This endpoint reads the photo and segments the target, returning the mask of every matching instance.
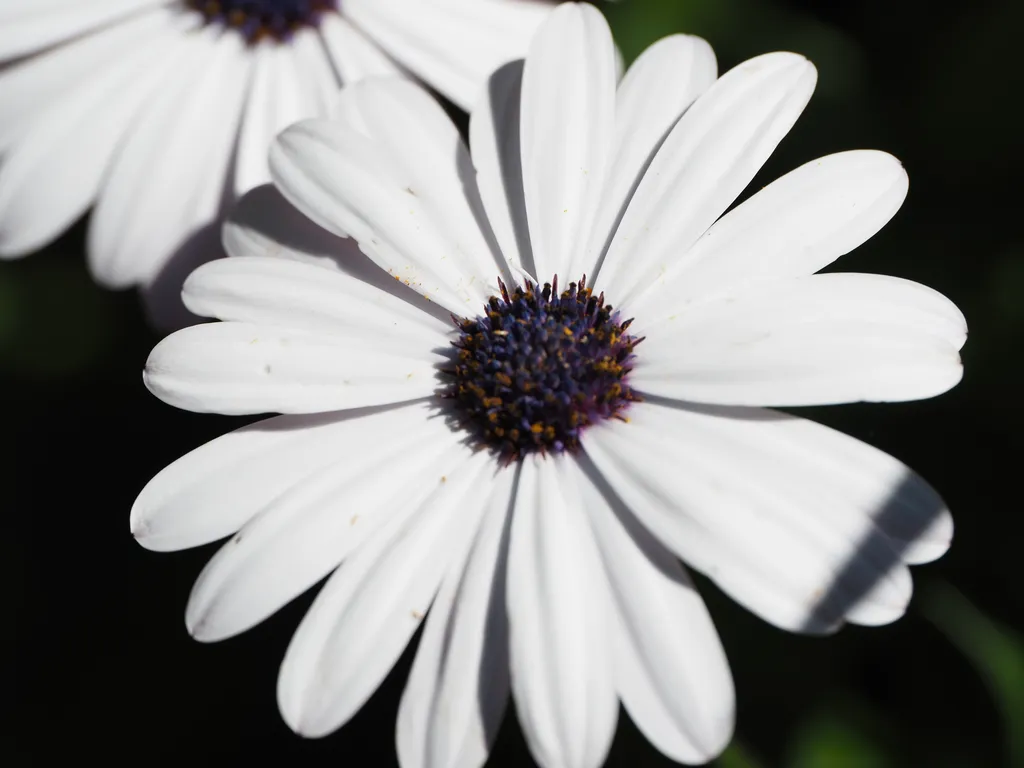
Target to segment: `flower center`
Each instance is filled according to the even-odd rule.
[[[201,13],[208,23],[219,23],[237,30],[251,43],[267,37],[279,40],[286,40],[298,29],[304,26],[317,26],[323,13],[337,9],[337,0],[185,0],[185,4]]]
[[[445,371],[453,380],[444,396],[452,401],[458,421],[481,443],[509,462],[531,452],[571,452],[579,449],[581,432],[589,425],[607,418],[623,418],[622,411],[630,402],[641,399],[627,384],[635,346],[641,342],[626,332],[632,320],[620,321],[616,311],[604,302],[604,295],[594,296],[584,277],[559,294],[557,277],[540,289],[529,281],[510,292],[500,280],[501,296],[490,297],[483,314],[474,319],[453,318],[462,333],[452,345],[458,350],[453,367]]]

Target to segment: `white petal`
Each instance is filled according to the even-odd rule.
[[[337,14],[326,14],[322,17],[319,29],[327,52],[343,84],[351,84],[369,76],[398,76],[402,72],[382,51],[341,16]]]
[[[756,57],[730,70],[689,108],[670,133],[655,156],[631,200],[615,234],[600,271],[601,284],[614,287],[619,305],[630,303],[700,237],[740,194],[794,123],[809,100],[816,81],[816,71],[812,64],[797,54],[773,53]]]
[[[534,759],[544,768],[595,768],[603,764],[614,734],[618,711],[612,668],[608,590],[577,485],[567,458],[532,456],[523,461],[515,503],[510,545],[507,596],[510,631],[511,684],[522,729]]]
[[[235,173],[235,194],[239,195],[270,180],[267,158],[272,139],[288,125],[315,114],[317,105],[304,80],[311,75],[299,70],[292,47],[279,45],[275,42],[267,42],[255,47],[252,79],[238,138]]]
[[[337,234],[354,236],[365,254],[394,277],[430,299],[459,314],[476,313],[484,300],[495,292],[495,277],[501,274],[498,260],[476,221],[473,201],[468,198],[464,179],[470,168],[469,156],[455,128],[434,100],[407,81],[374,79],[346,88],[335,111],[339,118],[333,121],[306,121],[284,131],[271,150],[271,169],[278,187],[291,202],[316,223]]]
[[[587,263],[590,271],[606,247],[618,221],[649,163],[669,131],[688,107],[713,84],[717,76],[717,62],[711,46],[701,38],[678,34],[663,38],[646,49],[631,66],[619,86],[616,95],[616,124],[611,166],[601,195],[600,206],[591,235]]]
[[[593,6],[568,3],[553,11],[533,39],[523,74],[521,114],[521,148],[524,191],[537,278],[545,283],[557,274],[566,282],[579,279],[581,270],[591,266],[585,262],[586,249],[608,164],[614,136],[615,85],[615,47],[605,18]]]
[[[477,172],[477,182],[490,225],[505,257],[530,273],[535,274],[524,196],[520,136],[520,109],[523,67],[521,60],[503,66],[492,74],[484,94],[471,114],[469,132],[473,163]]]
[[[467,560],[453,562],[433,603],[400,706],[396,734],[398,758],[403,768],[478,768],[485,763],[504,714],[509,694],[508,629],[504,600],[513,470],[499,470],[492,482],[492,490],[479,532],[466,554]]]
[[[424,404],[412,404],[399,407],[377,407],[327,414],[276,417],[257,422],[210,441],[170,464],[149,481],[136,500],[131,513],[131,531],[142,546],[157,551],[172,551],[206,544],[234,533],[265,505],[322,468],[336,463],[354,445],[364,445],[367,450],[351,460],[359,467],[362,459],[372,462],[386,443],[422,421]]]
[[[228,255],[234,257],[263,256],[295,260],[356,275],[365,282],[371,282],[368,278],[370,274],[383,272],[363,255],[351,238],[341,238],[314,223],[286,200],[271,183],[251,189],[235,204],[223,226],[223,245]],[[360,261],[366,266],[354,270],[351,263]],[[395,282],[389,276],[384,283]]]
[[[625,707],[644,735],[663,753],[677,761],[689,764],[704,764],[718,755],[730,741],[734,726],[735,695],[727,660],[709,615],[692,582],[676,558],[636,521],[610,489],[598,489],[606,484],[592,464],[584,458],[582,471],[590,475],[579,480],[583,498],[611,587],[612,602],[619,621],[615,651],[616,683]]]
[[[786,630],[818,633],[832,631],[846,620],[862,624],[884,624],[903,615],[913,587],[905,563],[936,558],[948,545],[953,523],[942,501],[923,480],[894,458],[833,430],[796,417],[755,409],[717,409],[647,403],[634,405],[628,423],[610,422],[590,428],[586,436],[586,451],[617,494],[650,531],[688,564],[706,574],[733,598],[764,619]]]
[[[264,185],[247,192],[234,207],[223,227],[223,245],[228,255],[236,257],[261,256],[297,261],[336,271],[398,297],[441,320],[447,329],[451,327],[450,314],[393,278],[366,257],[352,238],[340,238],[311,221],[286,200],[273,185]]]
[[[479,486],[484,472],[493,465],[489,455],[479,451],[434,485],[426,502],[400,511],[336,571],[321,591],[293,637],[282,664],[278,680],[278,704],[285,722],[296,732],[307,737],[320,737],[340,727],[362,706],[384,678],[420,624],[450,563],[458,559],[478,526],[489,485]]]
[[[252,57],[237,33],[216,37],[212,27],[188,38],[182,46],[183,57],[142,115],[112,167],[93,214],[87,243],[90,267],[97,281],[112,288],[151,282],[191,236],[217,219],[225,191],[225,183],[245,97]]]
[[[394,78],[381,78],[343,91],[333,105],[332,116],[345,121],[388,149],[392,159],[411,183],[404,191],[421,198],[441,230],[453,241],[454,251],[450,256],[458,261],[460,269],[467,275],[476,275],[494,285],[493,275],[503,264],[495,245],[488,240],[489,229],[478,191],[473,183],[471,158],[458,130],[437,102],[422,88],[408,81]],[[416,130],[409,132],[409,125],[416,125]]]
[[[528,0],[419,0],[415,4],[403,0],[346,0],[344,14],[399,61],[462,108],[468,110],[477,99],[487,76],[499,66],[523,55],[535,30],[551,8],[547,4]]]
[[[0,8],[0,62],[16,58],[118,21],[123,18],[160,4],[166,4],[168,0],[92,0],[83,3],[79,0],[5,0],[5,7]]]
[[[156,43],[171,29],[182,35],[196,26],[193,15],[183,16],[176,10],[156,9],[152,12],[142,14],[91,35],[80,38],[40,55],[9,64],[0,69],[0,102],[5,106],[0,113],[0,149],[4,149],[13,141],[23,136],[34,120],[55,102],[72,94],[84,82],[93,77],[104,77],[107,70],[123,70],[124,59]]]
[[[208,261],[224,258],[225,254],[222,248],[220,234],[216,225],[211,223],[195,232],[176,250],[171,258],[149,282],[138,287],[147,322],[162,335],[202,322],[203,318],[189,311],[184,305],[181,297],[182,285],[192,271]]]
[[[185,282],[182,297],[186,306],[198,315],[226,320],[295,328],[330,334],[372,337],[374,345],[389,346],[415,354],[417,349],[429,350],[445,346],[453,326],[450,320],[445,324],[408,303],[351,277],[294,260],[253,256],[218,260],[199,267]]]
[[[908,178],[900,162],[886,152],[859,150],[834,154],[809,162],[768,185],[718,220],[690,250],[677,259],[638,301],[646,321],[671,313],[681,302],[711,296],[720,291],[756,279],[811,275],[869,239],[893,217],[907,195]]]
[[[307,93],[307,98],[313,106],[313,111],[309,114],[326,115],[337,98],[341,83],[322,38],[315,28],[299,29],[294,35],[289,46],[294,54],[298,70],[302,75],[302,85]]]
[[[265,413],[313,413],[412,400],[433,394],[438,385],[435,365],[444,360],[441,348],[411,344],[381,336],[368,329],[356,336],[330,335],[277,326],[238,322],[206,323],[183,329],[163,339],[151,352],[144,373],[144,382],[152,393],[165,402],[185,410],[233,415]]]
[[[849,273],[831,273],[793,279],[757,282],[688,307],[681,306],[663,322],[643,328],[648,338],[639,349],[632,384],[644,392],[690,401],[734,405],[798,406],[864,401],[898,401],[928,398],[945,392],[959,382],[963,372],[958,352],[966,336],[966,323],[958,308],[942,295],[918,283],[886,276]]]
[[[420,507],[442,479],[466,460],[467,451],[459,436],[424,406],[373,416],[368,422],[385,422],[365,440],[349,445],[334,455],[334,461],[281,495],[267,499],[267,505],[216,553],[196,580],[186,611],[186,624],[196,640],[218,641],[242,632],[259,623],[323,578],[402,510]]]
[[[76,88],[56,98],[53,103],[30,121],[23,137],[7,149],[0,174],[0,256],[23,256],[50,242],[82,215],[92,203],[111,160],[131,126],[138,110],[150,95],[157,82],[174,63],[183,30],[179,26],[167,25],[159,35],[148,35],[145,45],[126,50],[117,67],[108,67],[87,78]]]

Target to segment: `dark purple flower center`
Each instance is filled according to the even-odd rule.
[[[236,29],[251,43],[267,37],[279,40],[286,40],[300,27],[318,25],[323,13],[337,9],[338,0],[185,0],[186,5],[202,13],[208,23],[218,23]]]
[[[473,319],[453,318],[462,335],[452,344],[457,351],[453,366],[445,371],[453,379],[444,395],[453,402],[456,419],[479,441],[509,463],[530,452],[573,452],[579,448],[581,432],[589,425],[606,418],[620,418],[628,403],[641,399],[627,384],[636,345],[643,341],[626,333],[632,320],[620,321],[617,313],[587,286],[585,277],[559,294],[556,278],[541,289],[529,281],[510,292],[500,280],[501,296],[490,297],[483,314]]]

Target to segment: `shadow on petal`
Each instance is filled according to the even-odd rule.
[[[847,613],[872,591],[880,579],[905,562],[905,555],[910,546],[922,536],[947,512],[939,496],[932,493],[927,500],[929,506],[922,508],[921,480],[908,470],[902,481],[895,487],[876,513],[870,515],[875,523],[858,543],[831,583],[812,607],[804,624],[803,631],[814,632],[816,627],[839,625]],[[892,530],[900,530],[901,534],[898,539],[885,533]],[[908,506],[918,511],[914,516],[907,515]],[[877,578],[865,578],[865,571],[870,571]],[[864,563],[871,563],[871,569],[864,569]]]
[[[182,302],[181,293],[185,279],[200,265],[226,255],[220,242],[220,221],[205,226],[195,232],[174,252],[151,282],[139,289],[148,321],[157,330],[165,333],[207,321],[189,311]]]
[[[520,117],[521,95],[524,61],[516,60],[503,65],[491,75],[488,85],[492,110],[491,120],[498,134],[495,139],[498,149],[501,177],[521,266],[530,274],[536,275],[536,267],[532,250],[526,207],[521,154]]]
[[[231,256],[270,256],[301,261],[328,269],[334,269],[405,301],[446,323],[450,322],[450,316],[443,308],[425,300],[421,295],[391,276],[363,253],[354,239],[340,237],[324,229],[306,217],[283,196],[274,185],[267,183],[247,192],[232,211],[224,228],[224,241]]]
[[[866,622],[848,618],[881,583],[908,565],[921,564],[935,559],[946,550],[952,525],[946,505],[938,494],[923,479],[905,466],[900,474],[894,475],[891,486],[880,496],[876,508],[864,510],[865,524],[859,540],[850,542],[849,552],[834,570],[835,576],[821,587],[816,598],[808,607],[795,631],[811,634],[835,632],[847,621],[884,624],[902,615],[905,606],[899,606],[886,617]],[[769,424],[801,418],[773,409],[705,405],[644,394],[644,401],[653,405],[728,419]],[[594,483],[616,509],[616,497],[596,469],[583,464]]]
[[[499,704],[490,691],[493,670],[509,668],[508,628],[506,590],[509,548],[512,519],[518,492],[518,480],[521,469],[517,467],[504,518],[494,578],[491,587],[486,627],[487,639],[480,662],[481,671],[477,697],[478,703],[484,716],[482,720],[487,728],[493,727],[496,731],[484,733],[487,743],[493,746],[502,721],[500,713],[493,711]],[[508,702],[504,701],[499,703],[503,710]],[[496,633],[503,633],[502,637],[494,639]]]

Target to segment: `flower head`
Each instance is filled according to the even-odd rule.
[[[216,254],[220,218],[240,194],[269,180],[266,158],[271,137],[295,120],[325,113],[338,87],[371,75],[416,75],[465,109],[494,67],[522,55],[535,28],[551,7],[546,0],[276,0],[60,0],[53,2],[15,0],[0,11],[0,104],[0,258],[17,258],[48,244],[94,205],[87,242],[90,272],[105,287],[144,287],[155,319],[162,324],[180,324],[179,285],[192,268]]]
[[[329,119],[300,123],[281,134],[270,153],[275,185],[248,194],[224,232],[231,258],[203,266],[186,281],[184,299],[193,312],[222,320],[177,332],[154,348],[144,374],[149,389],[169,403],[196,411],[284,414],[225,435],[178,460],[148,483],[132,511],[132,530],[143,546],[169,551],[232,536],[201,573],[187,607],[186,624],[199,640],[220,640],[251,627],[330,573],[285,653],[277,696],[285,721],[300,734],[320,737],[343,725],[375,690],[421,623],[426,623],[398,716],[397,751],[402,766],[483,765],[511,693],[532,754],[542,766],[598,766],[611,745],[620,701],[646,737],[679,762],[704,763],[725,748],[733,728],[734,686],[719,639],[680,559],[765,620],[788,630],[826,634],[849,622],[880,625],[902,616],[913,589],[907,565],[940,557],[953,535],[950,514],[927,483],[894,458],[826,427],[762,407],[923,398],[956,384],[966,323],[952,302],[919,284],[884,276],[815,272],[871,237],[902,205],[908,181],[898,161],[879,151],[846,152],[809,162],[726,211],[796,120],[814,89],[814,66],[794,53],[762,55],[717,78],[714,56],[704,40],[674,35],[650,47],[617,83],[614,46],[603,17],[589,5],[565,4],[541,26],[525,62],[498,70],[471,116],[470,152],[439,106],[410,82],[372,79],[343,91]]]
[[[559,293],[557,276],[541,288],[528,280],[510,291],[499,278],[501,297],[491,297],[478,319],[453,318],[461,334],[452,344],[458,350],[451,366],[443,371],[453,380],[443,396],[453,400],[453,412],[460,426],[472,434],[481,446],[491,448],[508,462],[532,452],[578,451],[582,429],[599,420],[618,416],[627,404],[637,398],[626,383],[637,341],[627,331],[630,320],[620,321],[616,312],[586,286],[586,277]]]
[[[185,0],[185,4],[202,14],[207,23],[218,24],[240,31],[250,44],[266,38],[289,40],[299,28],[318,26],[324,12],[338,10],[338,0]]]

